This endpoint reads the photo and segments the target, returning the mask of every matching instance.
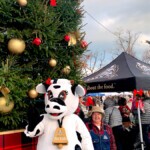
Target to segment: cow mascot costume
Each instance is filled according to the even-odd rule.
[[[81,85],[77,84],[72,84],[70,80],[64,79],[57,79],[51,80],[50,78],[44,83],[37,84],[36,91],[41,94],[46,94],[44,95],[45,103],[45,109],[46,113],[29,119],[29,122],[24,132],[28,137],[38,137],[37,150],[59,150],[57,149],[64,150],[94,150],[91,138],[89,133],[83,121],[76,115],[74,113],[78,106],[79,102],[79,96],[83,96],[85,94],[85,90],[84,89]],[[77,135],[77,133],[78,133],[79,133],[82,140],[80,142]]]

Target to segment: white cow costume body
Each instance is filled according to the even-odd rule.
[[[78,106],[79,102],[79,96],[84,96],[85,92],[84,88],[80,85],[72,85],[70,81],[71,80],[63,79],[60,79],[56,80],[51,80],[50,83],[49,87],[46,89],[43,83],[39,84],[36,88],[37,92],[45,94],[45,108],[46,114],[43,114],[43,119],[37,124],[33,130],[34,131],[29,131],[27,125],[25,132],[26,136],[30,137],[34,137],[39,136],[38,139],[37,150],[59,150],[58,146],[52,143],[54,136],[55,131],[58,126],[59,128],[58,120],[62,121],[62,127],[65,128],[68,144],[63,146],[60,150],[94,150],[90,134],[82,120],[76,115],[74,113]],[[81,142],[78,140],[76,131],[77,132],[79,132],[81,136],[82,140]]]

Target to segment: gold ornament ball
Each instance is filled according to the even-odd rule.
[[[4,106],[0,108],[0,112],[3,113],[7,113],[11,112],[14,107],[14,102],[12,101],[10,101],[9,104]]]
[[[24,52],[26,46],[24,41],[20,39],[14,39],[16,38],[9,40],[8,44],[8,48],[11,53],[18,54],[22,54],[20,53]]]
[[[26,6],[27,4],[27,0],[17,0],[18,4],[21,6]]]
[[[1,108],[6,105],[6,98],[4,97],[0,97],[0,108]]]
[[[30,91],[29,89],[28,96],[33,99],[37,97],[38,96],[38,92],[34,89],[31,89]]]
[[[65,66],[67,67],[63,68],[62,72],[67,75],[69,74],[71,70],[70,67],[71,66]]]
[[[49,64],[51,67],[55,67],[57,65],[57,61],[55,59],[51,59],[49,60]]]

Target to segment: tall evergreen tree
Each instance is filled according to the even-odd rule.
[[[66,78],[75,80],[75,82],[81,82],[82,75],[81,70],[80,59],[85,51],[87,45],[84,39],[84,32],[82,32],[82,19],[84,10],[82,9],[81,0],[56,0],[56,5],[54,0],[6,0],[1,0],[0,3],[0,61],[1,59],[0,68],[0,92],[0,130],[15,129],[22,128],[24,120],[26,120],[26,115],[27,109],[30,103],[36,103],[39,97],[34,96],[27,94],[30,89],[34,88],[39,83],[45,81],[48,77],[53,78]]]

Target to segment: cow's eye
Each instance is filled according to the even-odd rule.
[[[61,91],[58,97],[61,99],[65,100],[66,98],[67,92],[65,91]]]
[[[51,91],[49,91],[47,92],[48,98],[49,99],[53,98],[53,95]]]

